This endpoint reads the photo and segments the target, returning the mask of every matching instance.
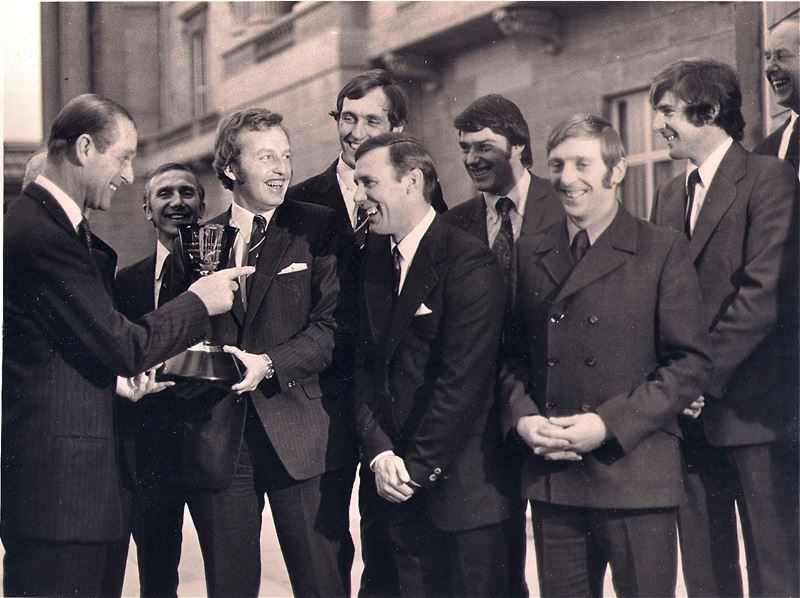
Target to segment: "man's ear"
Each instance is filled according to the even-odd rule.
[[[91,135],[84,133],[77,138],[73,146],[76,158],[81,165],[85,165],[91,158],[97,150]]]
[[[406,193],[409,194],[418,191],[423,194],[424,190],[424,176],[421,170],[417,168],[411,170],[403,177],[407,179]]]
[[[719,114],[720,107],[719,104],[713,104],[706,110],[703,116],[706,125],[711,125],[716,119]]]
[[[612,186],[618,186],[622,182],[626,174],[627,166],[626,160],[623,156],[619,161],[611,170],[611,176],[610,181]]]
[[[510,145],[511,153],[511,157],[517,159],[521,161],[523,150],[524,152],[525,146],[523,145]]]
[[[145,215],[147,220],[150,221],[152,220],[152,212],[150,204],[148,199],[148,201],[145,201],[142,205],[142,209]]]
[[[237,179],[236,175],[233,168],[231,164],[227,164],[229,165],[226,165],[223,171],[226,176],[232,181],[236,181]]]

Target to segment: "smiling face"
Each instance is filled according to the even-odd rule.
[[[338,129],[343,161],[352,168],[355,164],[355,153],[359,145],[369,138],[390,131],[402,131],[402,126],[392,127],[388,115],[388,100],[382,88],[377,86],[358,99],[343,98],[341,113],[338,120]]]
[[[609,171],[602,156],[600,139],[589,137],[569,137],[551,150],[548,159],[550,179],[570,220],[581,228],[586,228],[610,215],[616,208],[616,186],[624,179],[625,163],[623,159]]]
[[[711,125],[696,126],[685,117],[686,102],[676,98],[671,91],[667,91],[657,103],[652,127],[654,131],[662,135],[665,139],[669,148],[669,156],[673,159],[689,159],[696,165],[701,164],[708,152],[706,141],[708,130]]]
[[[135,126],[130,120],[118,115],[115,120],[114,131],[111,137],[112,141],[105,151],[100,152],[96,144],[96,140],[87,135],[82,136],[76,143],[83,156],[83,163],[85,167],[85,207],[97,210],[107,210],[110,206],[112,194],[122,185],[132,183],[134,179],[131,160],[135,157],[138,138]]]
[[[225,173],[233,182],[234,200],[237,204],[255,214],[271,210],[282,203],[292,177],[292,170],[289,139],[281,127],[276,126],[261,130],[244,130],[239,133],[237,140],[240,151],[237,161],[226,167]]]
[[[775,27],[769,34],[764,53],[765,63],[765,74],[773,90],[778,104],[791,109],[795,112],[800,112],[800,22],[796,19],[789,19]]]
[[[170,247],[171,242],[178,234],[178,225],[194,223],[203,216],[205,206],[200,197],[194,177],[190,173],[179,170],[170,170],[158,174],[152,178],[149,185],[150,191],[148,201],[144,208],[146,214],[156,227],[159,240],[166,246]]]
[[[522,146],[512,146],[506,137],[496,133],[487,127],[475,132],[459,131],[459,145],[462,151],[465,168],[478,190],[502,196],[507,195],[517,183],[524,170],[521,161]]]
[[[360,156],[356,163],[355,177],[358,187],[354,198],[358,205],[367,212],[370,224],[370,231],[380,234],[390,234],[398,242],[414,228],[420,216],[429,206],[422,194],[422,174],[417,169],[398,177],[397,172],[390,162],[388,147],[378,147]]]

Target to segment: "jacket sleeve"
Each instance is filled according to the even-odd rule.
[[[686,240],[676,234],[662,267],[659,283],[657,312],[655,316],[658,368],[647,376],[647,380],[628,393],[617,395],[597,407],[597,412],[625,452],[629,452],[648,436],[665,425],[700,395],[709,378],[712,368],[703,302],[696,273],[690,259]]]

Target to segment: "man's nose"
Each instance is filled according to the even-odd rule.
[[[652,128],[655,132],[665,127],[665,122],[662,114],[658,111],[656,111],[653,119]]]

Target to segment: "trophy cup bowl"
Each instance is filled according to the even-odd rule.
[[[185,270],[191,274],[194,280],[212,273],[227,266],[238,228],[221,224],[196,224],[182,224],[178,225],[181,255]],[[233,384],[241,380],[242,375],[236,359],[233,355],[224,352],[221,346],[210,339],[206,339],[164,362],[158,373],[158,380],[201,380],[223,384]]]

